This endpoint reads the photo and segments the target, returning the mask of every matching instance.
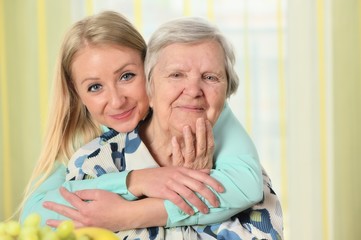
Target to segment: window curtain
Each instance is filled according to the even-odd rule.
[[[21,200],[23,191],[39,154],[46,117],[55,64],[63,35],[71,23],[91,14],[106,10],[120,11],[135,25],[147,40],[152,32],[163,22],[173,18],[188,15],[204,17],[215,23],[234,45],[237,59],[237,69],[240,79],[240,86],[236,94],[229,99],[231,107],[256,144],[262,164],[271,177],[275,190],[280,198],[284,213],[285,239],[351,239],[361,235],[358,220],[361,216],[361,194],[358,190],[361,182],[357,175],[360,168],[361,103],[361,0],[206,0],[200,1],[182,0],[81,0],[42,0],[10,1],[0,0],[0,182],[0,221],[11,216]]]

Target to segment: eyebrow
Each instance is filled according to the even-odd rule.
[[[131,65],[137,66],[137,64],[133,63],[127,63],[121,66],[113,72],[114,75],[120,72],[125,68],[128,66],[133,66]],[[81,85],[85,82],[90,80],[91,81],[98,80],[101,78],[97,77],[87,77],[81,81]]]
[[[89,81],[99,80],[99,77],[88,77],[84,79],[80,82],[81,86],[84,82],[91,80]]]

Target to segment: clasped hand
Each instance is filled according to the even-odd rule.
[[[192,205],[202,213],[208,213],[208,208],[204,201],[208,201],[213,207],[218,207],[219,203],[215,194],[212,190],[219,192],[223,192],[224,190],[221,184],[209,175],[210,169],[213,165],[214,142],[212,131],[212,127],[208,120],[198,119],[196,125],[196,132],[194,135],[189,126],[185,126],[183,130],[183,142],[179,142],[175,137],[172,141],[172,166],[131,171],[128,175],[127,182],[128,190],[137,197],[157,198],[158,199],[169,200],[179,207],[181,210],[190,215],[194,214],[193,208],[188,204]],[[61,187],[61,195],[74,207],[70,207],[53,202],[45,202],[43,206],[73,220],[77,227],[86,226],[93,226],[104,227],[113,230],[119,230],[119,215],[117,220],[112,220],[110,216],[114,216],[115,210],[123,207],[123,211],[129,202],[125,200],[117,194],[108,191],[100,190],[83,190],[72,193]],[[48,220],[47,224],[55,228],[61,221],[56,220]]]

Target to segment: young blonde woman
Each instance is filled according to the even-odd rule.
[[[135,101],[127,101],[132,98],[131,94],[127,95],[122,92],[120,94],[119,89],[122,89],[122,91],[126,91],[122,88],[118,88],[124,80],[126,89],[126,84],[130,84],[128,82],[132,82],[134,80],[135,83],[136,77],[142,76],[141,71],[125,68],[127,71],[118,70],[123,68],[116,69],[116,71],[109,71],[110,74],[107,75],[107,72],[104,72],[105,79],[121,79],[119,82],[115,80],[112,82],[111,80],[109,85],[106,81],[103,82],[103,73],[95,71],[96,68],[92,67],[89,68],[89,72],[93,73],[95,72],[95,77],[92,74],[91,77],[80,77],[81,80],[78,82],[73,80],[72,82],[70,77],[76,78],[77,75],[77,69],[80,69],[75,67],[81,56],[87,56],[86,53],[90,51],[85,51],[85,55],[81,50],[71,55],[76,57],[71,61],[72,66],[65,66],[65,69],[68,68],[68,71],[64,71],[65,73],[63,75],[68,77],[69,79],[63,87],[63,89],[71,89],[72,86],[73,89],[69,91],[72,92],[75,98],[80,102],[76,95],[82,96],[81,88],[77,85],[78,83],[84,84],[89,87],[83,89],[86,89],[87,94],[90,94],[91,98],[88,99],[103,99],[100,96],[103,93],[106,92],[110,99],[113,99],[104,105],[98,105],[103,107],[93,108],[94,103],[100,102],[99,101],[87,102],[85,98],[80,97],[83,104],[88,108],[84,116],[89,116],[89,114],[87,115],[88,110],[96,121],[95,119],[101,123],[118,131],[124,131],[124,130],[119,130],[118,126],[111,121],[130,117],[130,121],[134,115],[132,111],[133,109],[138,109],[138,106],[142,106],[142,104],[138,104],[139,103],[145,102],[141,99],[140,94],[138,100]],[[243,195],[246,193],[245,189],[252,189],[252,181],[254,181],[254,186],[259,186],[260,182],[257,168],[259,168],[257,154],[252,143],[245,132],[241,132],[243,136],[234,138],[238,134],[234,135],[232,129],[240,129],[242,131],[243,129],[240,127],[239,123],[234,120],[234,116],[229,112],[230,110],[226,107],[225,111],[228,115],[227,116],[233,117],[233,120],[227,118],[222,121],[230,121],[235,124],[230,131],[225,130],[228,128],[224,126],[221,121],[220,130],[215,129],[215,140],[216,140],[216,168],[210,174],[222,183],[226,191],[224,196],[227,196],[227,189],[238,189],[241,194],[239,195],[239,199],[246,199]],[[190,202],[195,202],[196,207],[198,203],[200,211],[198,212],[194,208],[191,211],[195,211],[194,215],[191,214],[185,217],[184,214],[179,213],[182,217],[181,220],[174,221],[177,217],[175,217],[169,212],[170,209],[176,210],[175,212],[177,212],[176,208],[172,206],[172,203],[169,202],[165,205],[168,206],[166,210],[168,210],[168,212],[163,212],[167,214],[159,214],[159,211],[154,211],[155,208],[146,208],[150,213],[158,214],[161,218],[165,216],[167,217],[173,216],[173,220],[167,222],[172,224],[167,224],[171,226],[177,226],[178,225],[194,225],[190,223],[194,223],[194,220],[191,219],[208,219],[204,223],[217,221],[217,219],[212,215],[212,209],[217,209],[218,206],[217,202],[214,202],[213,194],[216,194],[221,203],[220,206],[227,206],[225,202],[227,198],[222,197],[222,193],[212,192],[207,191],[208,188],[192,188],[193,184],[189,184],[189,181],[197,182],[197,187],[200,184],[210,185],[213,189],[219,189],[220,192],[223,192],[219,185],[203,171],[196,171],[197,170],[185,169],[185,168],[164,167],[156,170],[155,172],[154,169],[149,170],[149,172],[157,173],[158,171],[174,171],[176,169],[177,174],[180,174],[181,176],[185,176],[185,179],[179,179],[181,187],[181,190],[179,190],[179,186],[170,189],[172,193],[176,192],[178,194],[184,193],[184,188],[186,191],[185,193],[189,193],[189,189],[191,190],[197,192],[201,195],[210,200],[211,204],[208,203],[207,207],[210,209],[210,213],[207,214],[201,214],[202,212],[205,213],[209,211],[203,208],[202,204],[194,200],[194,195],[185,195],[185,196],[191,196]],[[130,172],[125,171],[110,174],[100,174],[101,176],[95,179],[85,180],[84,181],[72,181],[64,184],[73,190],[84,188],[97,188],[113,191],[121,195],[123,197],[126,199],[131,200],[134,198],[134,195],[128,191],[131,188],[127,189],[127,174]],[[64,172],[58,170],[55,173],[59,173],[59,174],[52,175],[36,190],[25,206],[24,212],[26,209],[30,209],[30,212],[36,209],[39,203],[46,200],[52,200],[50,196],[49,192],[53,191],[55,195],[59,193],[56,193],[60,185],[63,184],[64,176],[63,176]],[[235,163],[236,165],[239,163],[242,165],[241,169],[246,169],[246,171],[243,171],[244,174],[240,174],[240,172],[234,171],[238,175],[234,178],[234,174],[222,179],[222,177],[217,176],[221,171],[219,169],[222,169],[222,163]],[[112,52],[116,52],[120,50],[120,52],[125,52],[126,48],[117,47],[111,41],[105,41],[103,40],[100,48],[99,45],[94,46],[88,43],[93,43],[86,41],[86,46],[90,48],[95,48],[96,50],[109,52],[107,51],[108,46]],[[228,218],[236,213],[247,208],[260,200],[258,199],[257,194],[253,195],[256,196],[253,200],[247,199],[249,205],[237,206],[237,210],[232,209],[231,211],[228,211],[228,215],[226,213],[227,211],[227,207],[220,209],[224,212],[223,218],[218,218],[218,221]],[[139,220],[136,225],[126,225],[125,228],[147,227],[147,226],[164,226],[167,221],[161,220],[160,221],[155,220],[156,218],[153,217],[151,218],[153,222],[144,223],[145,225],[139,225],[139,222],[144,222]],[[159,196],[159,193],[156,191],[153,194],[151,190],[146,189],[146,192],[141,191],[135,195],[142,195],[147,197],[145,201],[151,202],[152,204],[159,201],[159,199],[151,200],[154,195]],[[74,216],[74,214],[68,210],[64,211],[66,207],[60,208],[55,207],[56,204],[51,205],[47,204],[50,209],[56,210],[70,217]],[[228,136],[223,141],[218,142],[223,148],[217,149],[217,133],[227,133]],[[126,106],[123,114],[118,112],[108,114],[107,109],[118,108],[114,106]],[[139,54],[138,59],[137,54],[129,54],[128,55],[134,55],[134,58],[136,61],[129,61],[132,62],[131,66],[136,66],[136,68],[143,67],[139,64],[142,54]],[[234,86],[227,89],[227,94],[223,96],[228,96],[235,90],[238,82],[228,82],[227,86]],[[103,57],[108,55],[97,54],[94,53],[83,59],[89,59],[91,56],[98,55],[98,62],[106,61],[104,59],[112,59],[107,57]],[[141,176],[141,179],[143,182],[150,182],[146,181],[145,176],[151,176],[152,174],[145,174],[147,169],[139,170],[140,174],[138,176]],[[122,230],[124,227],[121,227],[122,223],[118,223],[118,226],[115,226],[116,222],[110,227],[109,226],[103,226],[113,230]],[[106,23],[105,19],[109,19],[105,17],[108,14],[98,16],[97,23]],[[240,146],[235,150],[229,147],[234,146],[234,140],[241,140]],[[227,80],[233,81],[237,79],[231,79],[229,74],[232,73],[228,70],[231,66],[226,65]],[[48,183],[46,181],[50,181],[51,178],[54,182],[56,181],[57,183],[53,185],[51,189],[47,189],[43,186],[48,185],[53,183]],[[218,113],[212,117],[213,125],[218,117],[221,109],[223,109],[218,107]],[[125,186],[125,191],[123,188],[123,192],[119,192],[120,190],[114,190],[120,186],[119,182],[123,182],[123,187]],[[132,175],[131,179],[137,179],[135,176],[137,171],[132,171],[131,175]],[[222,149],[233,150],[223,155],[222,155]],[[211,149],[205,155],[208,160],[212,153]],[[138,189],[145,189],[144,187],[147,184],[141,183],[139,186]],[[172,197],[168,197],[166,195],[172,195],[172,194],[164,194],[163,199],[169,199],[172,200]],[[75,197],[70,194],[68,195],[68,199],[74,203],[74,199],[72,200],[72,197]],[[223,162],[220,159],[223,156],[223,157],[231,158]],[[232,203],[237,202],[237,192],[233,192],[233,198],[236,196],[236,201]],[[151,150],[152,155],[156,159],[154,156],[157,151]],[[41,194],[36,194],[39,193],[39,189],[44,188],[44,191],[41,192]],[[108,205],[102,204],[103,208],[111,207]],[[231,141],[228,141],[229,144],[227,144],[227,138],[231,136]],[[226,181],[222,181],[223,179],[229,179],[233,181],[228,182]],[[243,178],[248,181],[246,185],[242,180]],[[192,128],[193,131],[197,132],[197,128],[195,127]],[[182,205],[182,203],[178,205],[186,209],[187,207]],[[206,130],[200,131],[203,134],[208,132]],[[242,159],[231,159],[236,156]],[[79,66],[89,66],[87,64],[81,64]],[[32,198],[34,199],[34,195],[37,200],[32,202]],[[203,129],[207,129],[207,125],[204,125]],[[213,216],[213,220],[211,221],[209,216]],[[118,56],[119,63],[122,58]],[[191,122],[187,123],[189,126],[192,126]],[[86,82],[91,82],[91,84],[86,85]],[[143,89],[138,85],[137,89]],[[108,143],[108,139],[105,140],[105,144]],[[223,169],[227,169],[227,166],[223,166]],[[184,171],[190,171],[184,175]],[[202,197],[203,203],[207,203]],[[198,189],[207,190],[203,192]],[[159,184],[164,184],[164,181],[162,181]],[[92,193],[96,193],[96,190],[90,190],[95,192]],[[142,201],[137,201],[137,203],[141,203]],[[218,217],[219,217],[220,211],[218,211]],[[91,107],[94,111],[89,110]],[[95,201],[93,198],[92,205]],[[88,224],[83,222],[82,225]],[[63,192],[65,195],[69,193]],[[122,205],[126,205],[124,201]],[[162,209],[161,205],[157,205]],[[129,99],[123,96],[128,96]],[[187,132],[184,133],[187,137]],[[140,162],[143,161],[140,159],[138,161]],[[154,174],[153,177],[149,179],[154,179]],[[169,189],[169,186],[164,186]],[[106,193],[101,196],[106,196]],[[114,107],[107,107],[111,105]],[[166,165],[166,164],[159,164],[159,165]],[[136,112],[142,112],[142,111],[136,111]],[[112,116],[108,118],[106,116]],[[69,121],[73,121],[69,118]],[[243,205],[245,203],[241,201]],[[37,210],[45,211],[41,209]],[[202,223],[202,221],[196,223]],[[144,111],[146,114],[147,110]],[[79,210],[80,214],[82,211]],[[224,106],[221,104],[219,106]],[[98,139],[102,141],[103,139]],[[132,189],[137,189],[132,187]],[[91,218],[88,219],[89,222]],[[94,218],[99,220],[99,218]],[[74,33],[71,34],[74,36]],[[144,208],[141,209],[144,211]],[[96,130],[97,127],[94,128]],[[78,218],[78,222],[80,218]]]

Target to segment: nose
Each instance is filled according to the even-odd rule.
[[[108,100],[109,105],[113,108],[118,108],[122,106],[125,102],[126,98],[124,94],[123,94],[117,89],[113,89],[109,94],[109,102]]]
[[[184,93],[190,96],[195,97],[203,96],[202,82],[202,78],[197,76],[191,76],[193,77],[188,77],[186,81],[185,80]]]

